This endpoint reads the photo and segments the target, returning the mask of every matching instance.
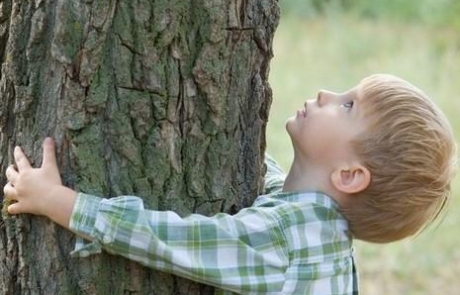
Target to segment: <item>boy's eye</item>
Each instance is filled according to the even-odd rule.
[[[343,104],[342,103],[342,107],[349,109],[352,109],[354,102],[355,101],[350,101],[348,102],[347,102]]]

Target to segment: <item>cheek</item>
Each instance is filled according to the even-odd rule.
[[[337,127],[336,125],[337,123],[332,120],[325,120],[321,121],[312,121],[307,124],[303,125],[299,133],[304,146],[312,153],[322,156],[328,157],[336,154],[343,148],[344,140],[343,135]]]

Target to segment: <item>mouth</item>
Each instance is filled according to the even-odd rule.
[[[307,115],[307,104],[305,101],[304,106],[304,108],[300,110],[299,111],[299,115],[300,115],[305,118]]]

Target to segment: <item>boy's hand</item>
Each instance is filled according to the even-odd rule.
[[[4,192],[5,196],[18,202],[8,205],[8,212],[12,214],[29,213],[39,215],[48,215],[50,209],[52,210],[53,204],[52,195],[54,190],[62,186],[62,183],[56,161],[54,142],[51,138],[46,138],[43,144],[43,161],[40,168],[33,168],[20,147],[15,147],[14,152],[14,157],[16,165],[9,166],[6,171],[6,175],[8,182],[4,188]]]

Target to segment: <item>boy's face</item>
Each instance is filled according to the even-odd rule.
[[[327,91],[320,91],[316,99],[309,100],[305,103],[303,108],[297,111],[296,115],[288,119],[286,123],[286,128],[291,138],[294,148],[296,154],[300,153],[310,163],[315,163],[321,165],[327,165],[332,168],[336,165],[351,160],[356,160],[350,144],[353,139],[366,130],[366,122],[364,118],[361,104],[363,99],[360,94],[361,86],[359,85],[343,93],[335,93]]]

